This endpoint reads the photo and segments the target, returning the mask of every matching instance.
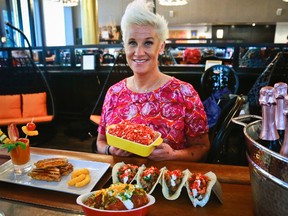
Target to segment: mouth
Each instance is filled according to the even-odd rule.
[[[145,59],[133,59],[133,62],[138,63],[143,63],[149,60]]]

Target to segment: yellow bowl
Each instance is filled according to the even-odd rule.
[[[156,136],[157,137],[154,141],[154,142],[149,145],[146,145],[134,142],[112,135],[107,132],[106,131],[106,135],[107,143],[110,145],[118,148],[135,154],[140,156],[145,157],[149,156],[156,146],[159,146],[163,141],[159,132],[155,132],[157,133]]]

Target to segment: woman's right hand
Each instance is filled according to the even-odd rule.
[[[120,156],[124,156],[126,157],[132,155],[132,153],[126,151],[115,147],[114,146],[110,146],[110,147],[109,151],[111,155]]]

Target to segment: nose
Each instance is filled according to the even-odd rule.
[[[142,46],[137,46],[135,50],[135,54],[138,55],[144,54],[144,50]]]

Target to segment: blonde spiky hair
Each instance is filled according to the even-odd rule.
[[[153,13],[154,4],[152,1],[144,0],[134,0],[133,2],[129,3],[122,18],[121,23],[121,29],[124,43],[126,40],[126,32],[130,25],[146,25],[153,26],[156,30],[159,38],[163,43],[168,37],[168,24],[164,17],[157,14]]]

